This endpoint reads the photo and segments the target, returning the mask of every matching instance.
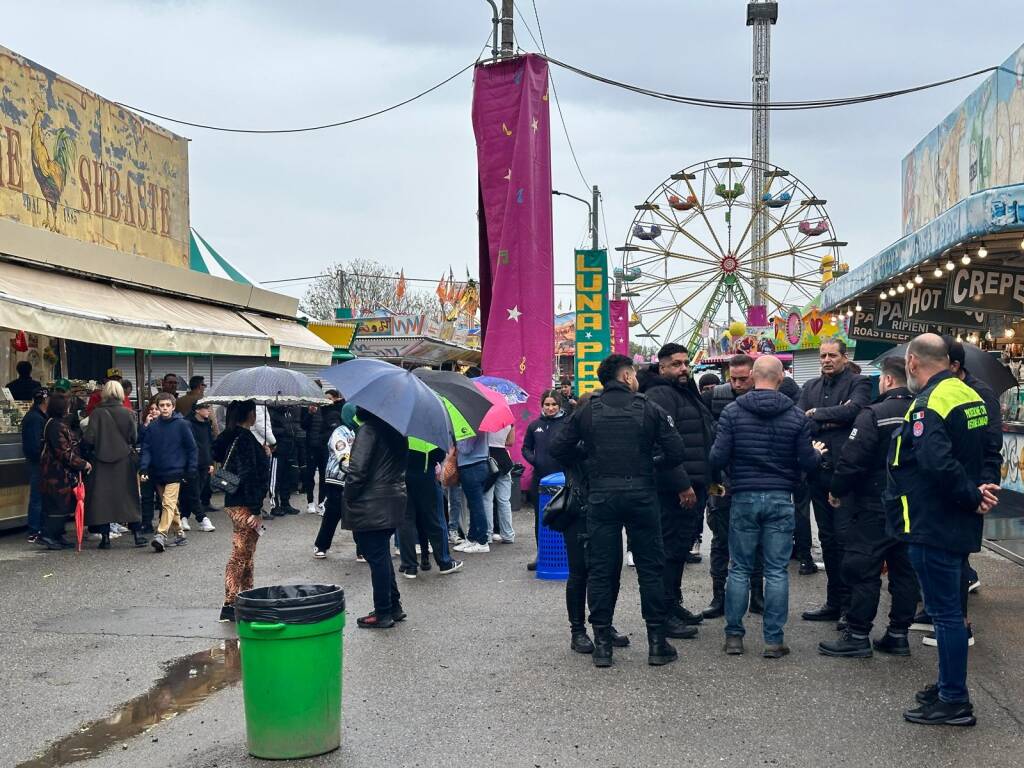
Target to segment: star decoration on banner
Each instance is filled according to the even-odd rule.
[[[512,320],[518,322],[523,313],[519,310],[518,305],[513,306],[513,307],[506,310],[508,314],[508,320]]]
[[[511,177],[511,168],[509,168],[506,174],[503,178],[504,180],[509,181],[510,181]]]
[[[535,134],[539,129],[539,122],[538,118],[534,117],[531,122],[531,128]]]
[[[588,331],[587,333],[586,331],[585,338],[588,339],[592,339],[592,332]]]

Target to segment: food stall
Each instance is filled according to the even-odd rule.
[[[903,237],[825,288],[822,298],[823,309],[847,318],[850,336],[881,351],[924,332],[947,333],[997,355],[1021,382],[1024,343],[1024,144],[1010,139],[1024,130],[1024,50],[1023,46],[917,145],[903,160]],[[985,520],[985,545],[1024,565],[1024,418],[1024,402],[1019,384],[1001,395],[1004,436],[1000,504]]]

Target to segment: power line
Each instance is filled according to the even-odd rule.
[[[771,102],[765,105],[749,101],[735,100],[711,99],[667,93],[611,79],[558,60],[545,54],[541,54],[548,62],[586,78],[638,94],[672,102],[707,108],[749,110],[764,108],[777,111],[791,111],[817,109],[846,106],[892,98],[935,88],[972,78],[982,74],[998,71],[1016,74],[1003,66],[991,66],[965,74],[921,85],[895,90],[856,96],[817,100]]]
[[[554,78],[549,69],[548,75],[555,104],[572,159],[580,177],[588,191],[591,185],[583,172],[570,137],[558,96]],[[535,0],[533,0],[533,8],[540,36],[540,42],[535,36],[520,8],[516,4],[515,9],[519,16],[522,23],[536,46],[541,49],[543,55],[547,58],[546,49]]]
[[[420,99],[445,85],[475,66],[480,59],[490,40],[490,35],[474,61],[450,76],[421,92],[411,97],[392,105],[361,116],[324,124],[297,128],[271,129],[236,128],[212,125],[179,119],[146,110],[121,102],[113,102],[119,106],[154,118],[190,127],[222,132],[248,134],[287,134],[311,132],[344,126],[363,121],[392,111]]]
[[[267,280],[260,280],[259,283],[263,285],[270,285],[326,278],[336,279],[339,273],[323,273],[315,275]],[[387,275],[378,275],[345,271],[346,277],[350,277],[398,281],[403,278],[401,274]],[[405,276],[405,282],[434,283],[439,282],[432,278],[417,278]],[[556,286],[575,286],[575,283],[555,283]],[[464,282],[457,279],[455,282]]]

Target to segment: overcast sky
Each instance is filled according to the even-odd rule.
[[[449,76],[476,58],[490,31],[490,8],[484,0],[392,0],[388,2],[140,2],[91,1],[42,13],[36,3],[6,3],[0,42],[110,99],[197,122],[249,127],[299,126],[349,118],[400,101]],[[330,262],[357,256],[372,257],[434,282],[451,264],[457,276],[477,272],[475,151],[470,121],[471,73],[409,106],[353,126],[311,134],[263,137],[225,134],[167,125],[190,139],[191,222],[216,249],[258,280],[314,275]],[[1020,44],[1019,3],[933,0],[929,2],[782,0],[772,39],[772,98],[786,100],[847,96],[918,84],[1000,63]],[[743,0],[536,0],[549,54],[589,70],[664,91],[717,98],[749,99],[751,44]],[[900,237],[900,162],[905,153],[981,81],[976,80],[898,99],[844,109],[772,115],[771,160],[798,175],[827,205],[838,237],[851,242],[843,257],[855,265]],[[603,190],[610,247],[623,244],[636,204],[673,171],[722,155],[749,156],[750,119],[747,112],[718,112],[660,102],[603,86],[555,68],[554,79],[583,173]],[[586,209],[569,199],[554,200],[556,276],[561,283],[571,280],[572,251],[585,237]],[[552,126],[554,187],[588,198],[559,125]],[[536,50],[517,15],[519,46]],[[517,0],[531,27],[537,32],[530,1]],[[572,289],[559,287],[556,297],[567,301]],[[301,296],[301,282],[286,291]]]

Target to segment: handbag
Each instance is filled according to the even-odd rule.
[[[579,510],[570,502],[572,495],[572,488],[567,484],[557,490],[551,498],[545,508],[542,520],[542,524],[550,530],[563,533],[575,522],[579,515]]]
[[[239,438],[236,437],[229,450],[224,462],[214,473],[211,478],[211,486],[216,489],[220,490],[227,494],[231,494],[236,493],[240,485],[240,476],[236,473],[229,470],[228,467],[236,445]]]
[[[448,453],[441,467],[440,479],[443,486],[447,488],[451,488],[459,484],[459,476],[457,460],[457,452],[454,446]]]

